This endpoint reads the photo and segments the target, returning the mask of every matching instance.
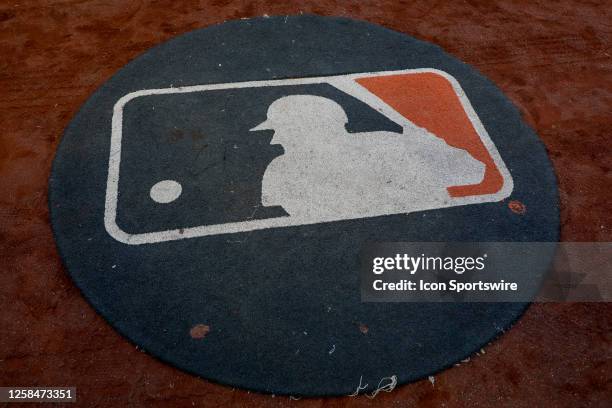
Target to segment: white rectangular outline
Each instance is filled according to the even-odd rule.
[[[457,80],[446,72],[434,68],[343,74],[331,76],[241,82],[141,90],[124,95],[115,104],[113,110],[111,140],[105,206],[104,222],[107,232],[115,239],[125,244],[136,245],[169,241],[196,237],[244,232],[262,229],[294,226],[384,216],[399,213],[383,213],[369,217],[354,217],[327,219],[308,220],[290,216],[200,226],[153,232],[134,234],[130,234],[122,230],[116,223],[123,120],[123,110],[126,104],[139,97],[154,95],[189,93],[215,90],[273,86],[317,84],[324,83],[329,84],[356,97],[398,123],[415,126],[387,104],[358,84],[355,80],[363,77],[384,76],[411,73],[433,73],[444,77],[452,86],[473,126],[501,174],[504,182],[501,190],[493,194],[452,198],[448,206],[435,208],[445,208],[463,205],[499,201],[509,196],[513,189],[513,180],[498,151]],[[423,211],[429,208],[424,208],[417,211]]]

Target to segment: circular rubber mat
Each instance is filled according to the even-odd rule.
[[[559,224],[555,177],[543,147],[534,133],[521,121],[520,114],[490,81],[436,46],[375,25],[347,19],[310,16],[282,17],[234,21],[189,33],[154,48],[125,66],[90,98],[68,126],[54,160],[49,193],[52,225],[59,250],[70,275],[94,307],[111,325],[147,352],[191,373],[221,383],[270,393],[313,396],[351,394],[361,384],[371,391],[382,379],[395,375],[400,383],[421,379],[464,359],[508,328],[523,313],[525,303],[361,303],[358,254],[364,242],[439,241],[557,241]]]

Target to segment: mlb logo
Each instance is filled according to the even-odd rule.
[[[114,239],[127,244],[143,244],[197,237],[382,216],[434,209],[499,201],[507,197],[513,190],[512,179],[496,148],[458,82],[447,73],[432,69],[360,73],[332,76],[203,85],[175,88],[141,90],[123,96],[114,106],[105,208],[105,228]]]

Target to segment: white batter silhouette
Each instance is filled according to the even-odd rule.
[[[451,198],[446,190],[451,186],[477,184],[483,179],[485,166],[464,150],[450,146],[427,130],[413,126],[404,126],[402,134],[382,131],[378,132],[350,133],[346,131],[347,117],[342,107],[331,99],[309,95],[293,95],[277,99],[268,108],[266,121],[251,131],[271,129],[275,131],[271,144],[283,145],[284,154],[274,159],[266,169],[262,183],[262,204],[266,206],[281,205],[293,218],[326,220],[355,218],[445,207]]]

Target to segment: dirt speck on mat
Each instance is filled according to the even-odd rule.
[[[526,206],[521,202],[517,200],[513,200],[508,203],[508,206],[513,213],[521,215],[524,214],[527,210]]]
[[[210,331],[211,330],[209,326],[204,324],[197,324],[190,329],[190,336],[194,339],[202,339],[206,337]]]

